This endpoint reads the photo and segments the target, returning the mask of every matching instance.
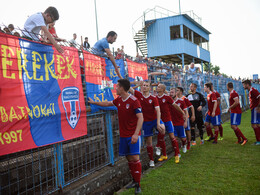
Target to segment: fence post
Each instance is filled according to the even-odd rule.
[[[61,191],[63,187],[65,182],[64,179],[64,172],[63,157],[62,142],[59,143],[55,144],[54,145],[54,155],[55,169],[56,185]]]
[[[114,156],[113,141],[113,135],[111,117],[111,111],[106,111],[106,123],[107,137],[108,149],[110,160],[110,162],[113,166],[114,164]]]

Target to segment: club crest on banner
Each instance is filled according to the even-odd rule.
[[[137,81],[143,81],[143,78],[140,76],[136,76],[135,79]]]
[[[74,129],[79,121],[81,109],[80,111],[79,93],[79,89],[76,87],[67,87],[62,90],[62,95],[61,95],[63,107],[64,107],[66,115],[66,118],[70,126]]]

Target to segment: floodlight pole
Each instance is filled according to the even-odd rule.
[[[181,7],[180,0],[179,1],[179,15],[181,15]]]
[[[94,0],[95,8],[95,12],[96,26],[96,30],[97,38],[97,42],[99,40],[98,31],[98,26],[97,13],[96,4],[96,0]]]

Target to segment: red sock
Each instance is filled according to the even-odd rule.
[[[213,133],[211,128],[210,125],[206,127],[206,129],[208,136],[209,136],[213,137]]]
[[[234,129],[234,132],[238,139],[238,142],[242,141],[241,140],[240,133],[239,135],[238,129],[238,127],[235,131]]]
[[[182,146],[186,145],[186,141],[188,140],[185,139],[180,141],[182,141]]]
[[[158,135],[158,143],[160,147],[162,150],[162,155],[166,156],[166,144],[164,138],[165,135],[164,135],[160,133]]]
[[[134,178],[133,173],[133,162],[129,161],[128,164],[130,172],[133,178]]]
[[[187,150],[191,149],[190,148],[190,141],[188,141],[187,144]]]
[[[139,183],[139,187],[140,186],[141,174],[142,170],[142,166],[140,160],[136,161],[133,161],[131,166],[133,174],[132,175],[135,182]]]
[[[166,144],[164,139],[161,143],[162,155],[166,156],[167,155],[166,150]]]
[[[173,149],[174,149],[175,155],[176,156],[180,153],[179,150],[179,146],[177,140],[174,138],[171,140]]]
[[[221,137],[223,137],[223,128],[221,124],[219,127],[220,138]]]
[[[260,127],[255,127],[257,128],[254,128],[255,135],[256,137],[256,141],[260,141]]]
[[[239,137],[240,137],[244,140],[246,140],[246,138],[243,134],[239,128],[235,129],[237,130]]]
[[[164,136],[166,135],[164,135],[159,132],[157,136],[157,143],[156,147],[161,147],[161,141],[164,140]]]
[[[256,140],[257,142],[257,128],[253,128],[255,133]]]
[[[153,147],[151,146],[147,146],[147,152],[150,160],[154,161],[153,156]]]
[[[218,133],[220,132],[215,130],[215,136],[214,141],[217,142],[218,138]]]
[[[156,147],[160,147],[160,140],[159,142],[160,138],[159,134],[160,136],[160,132],[157,136],[157,142]]]

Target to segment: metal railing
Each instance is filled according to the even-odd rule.
[[[132,25],[132,31],[133,37],[135,36],[137,32],[143,28],[144,28],[145,24],[145,21],[152,20],[154,20],[160,18],[166,17],[179,15],[180,14],[159,6],[155,6],[154,8],[150,9],[149,8],[145,10],[141,16],[136,19]],[[202,23],[202,19],[191,10],[191,11],[182,12],[181,14],[186,14],[188,15],[194,20],[200,24]]]

